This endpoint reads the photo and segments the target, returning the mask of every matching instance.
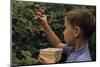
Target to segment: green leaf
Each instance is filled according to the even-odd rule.
[[[32,54],[28,51],[23,51],[22,49],[22,52],[23,56],[27,57],[28,56],[32,56]]]

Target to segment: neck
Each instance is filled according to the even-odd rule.
[[[76,41],[75,42],[73,46],[75,50],[76,51],[83,47],[84,47],[87,42],[86,40],[80,40],[80,39]]]

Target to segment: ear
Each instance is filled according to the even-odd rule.
[[[80,35],[80,27],[79,26],[75,26],[74,36],[77,37]]]

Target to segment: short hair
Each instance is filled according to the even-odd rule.
[[[91,14],[89,10],[85,9],[75,9],[70,11],[66,14],[66,18],[72,26],[78,26],[83,30],[83,34],[86,38],[90,38],[90,37],[93,33],[96,27],[95,19],[93,15]]]

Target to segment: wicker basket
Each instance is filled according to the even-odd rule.
[[[40,50],[40,54],[38,55],[40,55],[53,62],[50,63],[57,62],[61,59],[62,52],[62,49],[58,48],[45,48],[47,49],[42,49]],[[48,63],[49,63],[49,62],[48,61]]]

